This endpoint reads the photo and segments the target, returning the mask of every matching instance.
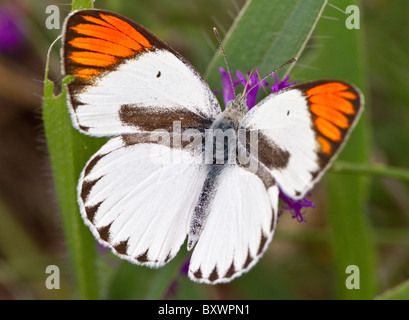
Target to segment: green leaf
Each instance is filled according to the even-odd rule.
[[[44,125],[47,143],[59,205],[62,216],[65,234],[81,298],[97,298],[97,283],[95,267],[95,240],[81,218],[77,201],[76,187],[80,173],[89,157],[102,145],[101,141],[84,136],[72,127],[71,119],[67,107],[66,86],[58,97],[53,96],[53,83],[46,79],[44,93],[43,116]],[[62,82],[66,85],[68,77]]]
[[[380,164],[368,165],[370,164],[363,164],[348,162],[337,160],[333,165],[330,172],[339,173],[346,173],[364,175],[368,175],[374,177],[385,177],[392,178],[409,181],[409,169],[397,167],[388,166]]]
[[[288,0],[284,1],[270,0],[261,0],[253,1],[249,0],[243,8],[225,37],[223,44],[231,71],[239,70],[243,72],[259,67],[262,77],[292,58],[300,55],[318,20],[327,0]],[[225,67],[223,59],[219,50],[208,66],[206,77],[211,87],[215,89],[220,87],[220,74],[217,67]],[[280,76],[291,71],[293,64],[276,73]]]
[[[338,299],[373,299],[376,290],[375,271],[376,270],[374,247],[371,237],[370,227],[367,220],[366,204],[368,196],[369,178],[359,175],[327,174],[327,187],[328,197],[327,210],[331,228],[333,256],[335,266],[336,292]],[[309,68],[301,69],[296,68],[292,74],[292,79],[303,80],[309,80],[323,78],[336,78],[349,81],[359,87],[366,97],[364,42],[362,29],[347,29],[345,23],[347,15],[340,11],[345,11],[348,5],[356,5],[358,1],[346,0],[340,0],[336,2],[336,8],[332,5],[327,7],[324,14],[328,19],[323,19],[318,23],[313,45],[317,49],[304,59],[301,57],[300,64]],[[370,152],[370,129],[366,110],[361,118],[339,158],[352,163],[368,164]],[[360,270],[360,290],[348,290],[345,285],[345,281],[348,276],[345,272],[347,265],[357,265]],[[368,101],[365,107],[368,111]],[[363,24],[361,20],[361,28]]]
[[[376,297],[376,299],[381,300],[409,300],[409,280],[408,280],[404,282],[395,287]]]
[[[73,0],[72,3],[72,11],[77,10],[93,8],[93,0]]]
[[[45,79],[43,109],[43,120],[48,149],[59,206],[61,212],[65,235],[77,285],[79,297],[85,299],[98,299],[98,285],[95,262],[96,256],[95,249],[96,243],[90,231],[84,224],[79,212],[76,188],[80,173],[86,162],[90,157],[102,144],[105,140],[88,137],[81,134],[73,127],[67,105],[67,94],[65,85],[71,81],[73,77],[66,77],[62,84],[62,94],[54,96],[54,85],[48,78],[48,58],[47,61]],[[73,1],[73,9],[87,7],[92,7],[92,1]]]

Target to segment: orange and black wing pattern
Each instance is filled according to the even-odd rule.
[[[337,152],[349,135],[356,122],[362,110],[362,96],[356,88],[345,82],[337,80],[318,80],[296,86],[303,91],[307,98],[309,110],[311,115],[313,128],[316,134],[316,138],[320,147],[319,154],[321,168],[327,165]]]
[[[167,50],[171,50],[166,44],[144,28],[131,20],[107,11],[90,9],[92,10],[83,10],[72,13],[66,20],[64,28],[62,57],[63,59],[63,70],[64,74],[77,76],[84,83],[91,81],[98,76],[115,69],[124,59],[128,59],[152,50],[165,47]]]

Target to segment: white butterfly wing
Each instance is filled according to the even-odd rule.
[[[231,165],[222,170],[216,192],[210,208],[206,224],[194,249],[189,266],[189,277],[194,281],[213,284],[227,282],[252,268],[267,248],[275,231],[277,220],[278,188],[272,180],[264,181],[254,174],[237,165]]]
[[[320,80],[297,85],[289,89],[270,95],[247,113],[243,120],[242,125],[245,129],[258,131],[258,153],[259,161],[265,165],[285,193],[295,199],[302,198],[305,194],[322,175],[341,149],[357,121],[362,110],[361,104],[362,98],[358,90],[354,87],[344,82],[332,80]]]
[[[121,134],[152,131],[157,128],[171,130],[174,119],[181,121],[182,127],[203,128],[211,124],[211,120],[221,111],[216,98],[202,77],[185,59],[143,27],[126,18],[110,12],[99,10],[82,10],[72,13],[66,20],[64,26],[62,58],[63,56],[63,74],[77,76],[68,86],[73,123],[80,130],[90,135],[101,136],[109,136]]]
[[[110,247],[115,254],[134,263],[156,267],[163,265],[174,257],[185,240],[193,210],[198,198],[206,173],[203,166],[198,164],[202,160],[195,157],[194,153],[180,149],[172,149],[165,145],[149,143],[148,135],[128,135],[120,137],[112,138],[91,158],[82,172],[78,187],[79,203],[83,219],[100,242]]]

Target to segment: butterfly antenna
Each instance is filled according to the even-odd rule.
[[[274,71],[263,78],[256,84],[252,87],[251,87],[247,93],[247,94],[261,83],[269,77],[270,77],[272,73],[274,73],[279,70],[283,68],[289,64],[290,64],[297,61],[298,59],[299,58],[295,57],[289,60],[285,63],[279,67],[274,70]]]
[[[290,64],[297,61],[299,59],[296,57],[294,57],[273,71],[273,73],[274,73],[279,70],[281,69],[289,64]]]
[[[218,31],[216,27],[213,27],[213,31],[216,37],[224,59],[227,70],[229,77],[230,83],[233,90],[234,99],[236,96],[235,89],[234,87],[232,75],[230,71],[229,66],[227,60],[226,54],[225,54],[221,39]]]
[[[248,75],[248,80],[247,80],[243,90],[243,95],[245,94],[247,87],[249,84],[249,82],[253,73],[254,73],[256,69],[254,68],[253,68]]]

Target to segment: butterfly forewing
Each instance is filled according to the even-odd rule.
[[[216,99],[203,78],[185,59],[146,29],[132,21],[113,13],[100,10],[83,10],[72,13],[65,21],[63,38],[63,74],[77,76],[68,86],[69,99],[73,121],[77,128],[90,135],[105,136],[139,132],[147,132],[157,129],[172,129],[173,120],[180,120],[182,127],[203,129],[209,126],[213,118],[221,111]]]
[[[305,194],[322,175],[342,147],[356,123],[362,110],[362,96],[356,88],[347,83],[335,80],[319,80],[298,85],[269,96],[262,101],[247,114],[243,120],[242,126],[249,130],[258,132],[258,158],[269,170],[283,191],[293,198],[302,198]]]

